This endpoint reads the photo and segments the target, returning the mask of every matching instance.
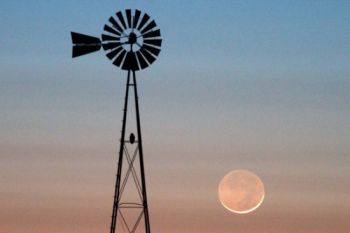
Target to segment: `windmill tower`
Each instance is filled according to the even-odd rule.
[[[95,37],[73,32],[71,34],[73,46],[72,55],[73,58],[100,50],[101,46],[105,51],[107,56],[115,66],[127,71],[127,76],[123,117],[119,151],[119,155],[115,187],[110,233],[121,232],[134,233],[141,232],[150,233],[150,227],[144,167],[144,160],[138,97],[136,75],[136,71],[141,70],[146,68],[154,62],[159,54],[162,41],[160,37],[160,31],[157,27],[155,21],[151,19],[149,15],[138,10],[126,9],[128,10],[118,12],[109,18],[108,23],[104,25],[104,31],[100,38]],[[133,102],[134,108],[134,112],[130,115],[130,108]],[[134,116],[134,123],[126,121]]]

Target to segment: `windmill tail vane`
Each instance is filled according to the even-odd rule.
[[[72,44],[73,42],[72,56],[73,58],[84,55],[90,53],[100,50],[101,46],[101,41],[99,38],[74,32],[71,32]]]

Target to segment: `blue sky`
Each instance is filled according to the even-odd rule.
[[[138,8],[152,16],[160,27],[163,39],[162,50],[156,62],[152,66],[137,74],[140,93],[141,114],[144,137],[149,198],[154,226],[157,231],[184,232],[231,232],[233,226],[242,232],[310,232],[332,232],[337,225],[335,232],[345,233],[350,226],[345,216],[349,209],[350,96],[350,1],[98,1],[4,1],[0,1],[0,110],[0,174],[2,186],[0,192],[5,198],[0,201],[0,224],[9,232],[43,232],[50,228],[54,232],[99,232],[108,228],[115,169],[117,143],[120,131],[126,73],[111,64],[102,51],[75,59],[71,59],[71,45],[70,30],[98,37],[111,14],[126,8]],[[241,168],[252,170],[262,177],[267,189],[267,198],[256,214],[243,218],[227,214],[217,201],[216,190],[218,182],[228,171]],[[275,231],[266,223],[266,219],[276,219]],[[48,209],[57,220],[45,223],[51,215],[43,215]],[[187,228],[176,228],[178,221],[183,222]],[[93,203],[90,209],[83,206],[87,203]],[[178,207],[171,206],[177,199]],[[204,194],[193,196],[199,190]],[[53,204],[44,200],[55,199]],[[77,212],[69,212],[74,207]]]

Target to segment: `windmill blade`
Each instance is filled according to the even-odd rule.
[[[117,42],[109,42],[111,43],[106,43],[102,44],[103,49],[105,50],[109,50],[120,46],[121,45],[122,45],[121,43]]]
[[[141,30],[141,34],[145,34],[143,33],[147,32],[152,29],[156,27],[157,26],[154,20],[152,20],[148,25]]]
[[[138,52],[137,50],[136,55],[137,57],[140,65],[141,67],[141,69],[143,69],[147,67],[148,67],[148,65],[146,61],[139,50]]]
[[[124,59],[126,52],[125,50],[122,50],[120,54],[119,53],[117,57],[114,61],[113,64],[119,67]]]
[[[122,49],[123,49],[122,46],[120,46],[110,52],[105,55],[111,60],[113,60]]]
[[[143,48],[142,48],[139,50],[146,59],[147,60],[149,64],[151,64],[156,60],[148,51]]]
[[[132,18],[131,15],[131,11],[132,10],[128,9],[126,11],[126,15],[129,29],[130,28],[132,28],[131,22]]]
[[[139,67],[137,62],[136,57],[134,52],[130,52],[130,50],[126,55],[125,59],[122,66],[122,69],[127,70],[139,70]]]
[[[134,22],[133,23],[133,28],[137,28],[138,21],[140,17],[141,13],[139,10],[135,10]]]
[[[160,37],[160,31],[158,28],[157,30],[148,32],[144,34],[143,33],[143,38],[159,37]]]
[[[162,39],[146,39],[142,42],[145,44],[156,46],[159,46],[160,48],[162,41]]]
[[[120,41],[120,37],[116,37],[108,35],[102,34],[102,40],[105,41]]]
[[[72,58],[73,58],[87,54],[97,51],[100,49],[101,45],[88,46],[88,45],[86,46],[74,45],[72,51]]]
[[[136,28],[140,31],[142,28],[146,23],[149,19],[150,18],[148,14],[144,14],[143,18],[141,20],[140,25]]]
[[[114,18],[115,17],[111,17],[110,16],[109,21],[115,28],[117,30],[121,33],[123,32],[123,30],[121,26],[119,24]]]
[[[76,44],[101,44],[101,42],[99,38],[86,35],[74,32],[71,32],[72,43],[75,45]]]
[[[105,31],[115,35],[119,36],[122,34],[119,32],[107,25],[105,25],[104,28]]]
[[[124,29],[128,28],[127,27],[126,24],[124,20],[124,18],[121,12],[117,12],[116,14]]]
[[[147,50],[147,51],[151,53],[155,56],[159,56],[158,55],[160,51],[160,50],[161,49],[157,48],[144,44],[142,47]]]

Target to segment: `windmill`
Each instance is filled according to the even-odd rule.
[[[104,25],[104,31],[100,38],[73,32],[71,34],[73,46],[72,55],[73,58],[97,51],[102,47],[105,51],[107,56],[115,66],[127,71],[127,78],[121,135],[114,197],[110,233],[114,233],[120,228],[129,233],[139,232],[140,229],[147,233],[150,233],[150,227],[145,178],[141,129],[138,98],[136,76],[136,71],[141,70],[146,68],[154,62],[159,54],[162,41],[160,31],[157,27],[155,21],[151,19],[149,15],[138,10],[127,9],[124,11],[120,11],[109,18],[108,23]],[[126,125],[127,125],[129,97],[132,90],[134,94],[133,99],[134,99],[136,127],[136,135],[131,132],[127,138],[126,134],[127,132]],[[133,193],[126,194],[128,184],[135,188],[134,192],[128,190]],[[136,195],[136,200],[127,200],[127,199]],[[140,227],[143,222],[144,228]]]

